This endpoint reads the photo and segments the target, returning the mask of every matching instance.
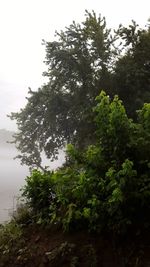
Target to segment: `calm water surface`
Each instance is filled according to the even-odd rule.
[[[10,148],[9,146],[5,147],[0,147],[0,221],[1,223],[9,219],[10,215],[15,208],[17,197],[19,194],[19,189],[24,185],[24,181],[25,177],[29,174],[28,168],[24,166],[21,166],[19,160],[13,160],[13,159],[17,154],[17,152],[15,148],[13,148],[10,144]]]
[[[6,221],[10,218],[10,214],[15,210],[15,207],[17,202],[17,198],[20,192],[19,193],[20,188],[24,185],[26,176],[30,173],[27,167],[25,166],[20,165],[20,164],[19,160],[13,160],[13,158],[17,155],[17,151],[11,144],[9,148],[9,146],[4,146],[0,147],[0,223],[2,223]],[[61,163],[64,159],[64,153],[60,152],[59,160],[50,164],[49,163],[49,161],[45,162],[44,161],[44,165],[50,165],[52,169],[54,169],[61,165]]]

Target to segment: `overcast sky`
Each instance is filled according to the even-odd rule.
[[[55,30],[65,29],[63,28],[69,25],[73,20],[80,22],[84,20],[85,9],[94,10],[97,14],[101,13],[101,15],[106,17],[108,26],[115,29],[121,23],[127,26],[133,19],[143,28],[150,16],[150,0],[99,0],[26,0],[0,0],[0,129],[5,128],[9,130],[16,130],[16,125],[5,116],[12,111],[17,111],[25,105],[25,98],[27,95],[28,87],[30,87],[34,90],[42,85],[44,81],[42,77],[42,72],[46,69],[43,62],[45,55],[44,46],[41,45],[42,39],[54,41],[54,34]]]

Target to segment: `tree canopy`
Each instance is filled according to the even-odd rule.
[[[135,111],[140,108],[141,108],[144,102],[150,102],[150,29],[149,25],[144,29],[140,29],[138,25],[132,20],[132,24],[128,28],[121,26],[120,27],[117,32],[118,36],[121,38],[124,45],[122,45],[123,52],[123,56],[119,57],[115,65],[114,85],[117,93],[123,101],[126,107],[128,114],[135,117]]]
[[[149,88],[150,84],[149,77],[150,73],[149,69],[150,33],[149,26],[144,30],[139,28],[134,22],[127,28],[122,26],[114,33],[107,27],[105,18],[98,16],[93,12],[86,11],[84,22],[79,24],[74,22],[61,33],[56,32],[55,41],[49,42],[44,41],[46,52],[46,58],[45,62],[48,66],[47,71],[43,74],[48,78],[48,82],[35,92],[30,89],[27,103],[25,107],[16,113],[12,113],[10,117],[17,121],[18,131],[14,141],[20,153],[21,162],[31,166],[41,167],[41,153],[43,150],[48,158],[56,158],[59,148],[61,148],[66,144],[71,142],[78,148],[82,149],[88,144],[94,144],[96,137],[96,124],[93,119],[93,114],[91,111],[96,97],[103,88],[111,98],[116,92],[122,99],[128,112],[132,117],[136,109],[140,107],[145,99],[149,99]],[[118,44],[116,40],[123,41],[123,44]]]

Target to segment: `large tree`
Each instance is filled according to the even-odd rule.
[[[31,166],[41,166],[41,158],[40,153],[44,150],[48,158],[56,157],[58,151],[65,143],[72,142],[82,149],[86,143],[94,140],[94,125],[91,116],[91,110],[96,96],[99,94],[100,88],[106,89],[110,88],[111,80],[110,71],[112,67],[113,57],[113,41],[109,28],[107,30],[105,18],[97,17],[95,13],[86,12],[85,22],[78,24],[74,22],[68,27],[59,33],[57,31],[55,41],[49,42],[45,42],[46,52],[46,63],[48,68],[45,74],[49,79],[46,85],[42,86],[34,93],[30,88],[27,105],[19,112],[11,114],[11,119],[16,119],[19,131],[15,136],[15,142],[20,152],[20,156],[21,162]]]
[[[48,158],[53,159],[57,156],[59,149],[70,142],[82,150],[87,144],[95,142],[95,125],[92,118],[93,114],[91,110],[94,104],[95,98],[103,88],[110,97],[116,93],[123,101],[129,115],[135,117],[135,111],[142,106],[145,101],[150,101],[150,29],[149,24],[145,29],[141,29],[134,21],[127,27],[120,26],[116,33],[112,35],[110,30],[106,26],[105,18],[97,17],[95,13],[86,12],[85,21],[80,24],[74,22],[61,33],[56,32],[55,40],[51,42],[45,42],[47,71],[44,75],[48,78],[48,82],[35,92],[30,89],[27,105],[17,113],[11,113],[11,119],[17,120],[18,132],[15,136],[15,142],[20,153],[21,162],[31,166],[36,166],[41,167],[41,153],[43,150]]]

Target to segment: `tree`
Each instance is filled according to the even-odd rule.
[[[111,77],[110,72],[111,64],[113,57],[112,46],[114,41],[109,30],[106,26],[105,18],[97,17],[95,13],[90,13],[86,11],[86,16],[85,20],[81,25],[74,22],[61,33],[56,32],[56,40],[52,42],[44,42],[46,49],[46,62],[48,69],[45,74],[49,79],[48,83],[40,88],[34,93],[30,88],[27,105],[17,113],[12,113],[10,117],[17,122],[19,132],[14,136],[16,145],[21,154],[19,156],[23,164],[41,167],[41,161],[40,152],[45,151],[47,158],[56,158],[59,148],[63,147],[66,143],[71,142],[78,147],[83,148],[87,142],[91,142],[94,138],[95,125],[92,120],[92,115],[91,110],[96,96],[98,95],[100,88],[109,89]]]
[[[140,108],[141,108],[144,102],[150,102],[150,28],[148,24],[144,29],[140,29],[138,25],[133,21],[131,25],[127,29],[127,27],[120,26],[117,32],[117,36],[120,37],[123,43],[122,46],[122,52],[115,65],[114,71],[114,87],[116,88],[116,92],[123,101],[129,115],[135,118],[135,111]]]
[[[15,142],[20,153],[21,162],[31,166],[41,167],[41,153],[43,150],[48,158],[53,159],[57,158],[58,150],[68,143],[71,143],[81,150],[85,148],[87,144],[93,144],[96,138],[95,135],[96,126],[93,120],[93,114],[91,111],[96,97],[103,88],[111,98],[116,93],[121,98],[129,116],[135,118],[136,109],[140,109],[145,101],[150,101],[150,27],[148,26],[144,29],[140,29],[138,25],[133,21],[128,28],[121,25],[114,36],[106,26],[105,18],[97,17],[95,13],[90,13],[86,11],[85,21],[80,24],[74,22],[62,32],[56,32],[56,41],[48,42],[44,42],[46,49],[46,58],[45,62],[48,68],[44,75],[48,77],[48,82],[35,92],[30,89],[27,105],[17,113],[12,113],[10,117],[17,121],[18,128],[18,132],[15,136]],[[119,46],[118,41],[122,43]]]

